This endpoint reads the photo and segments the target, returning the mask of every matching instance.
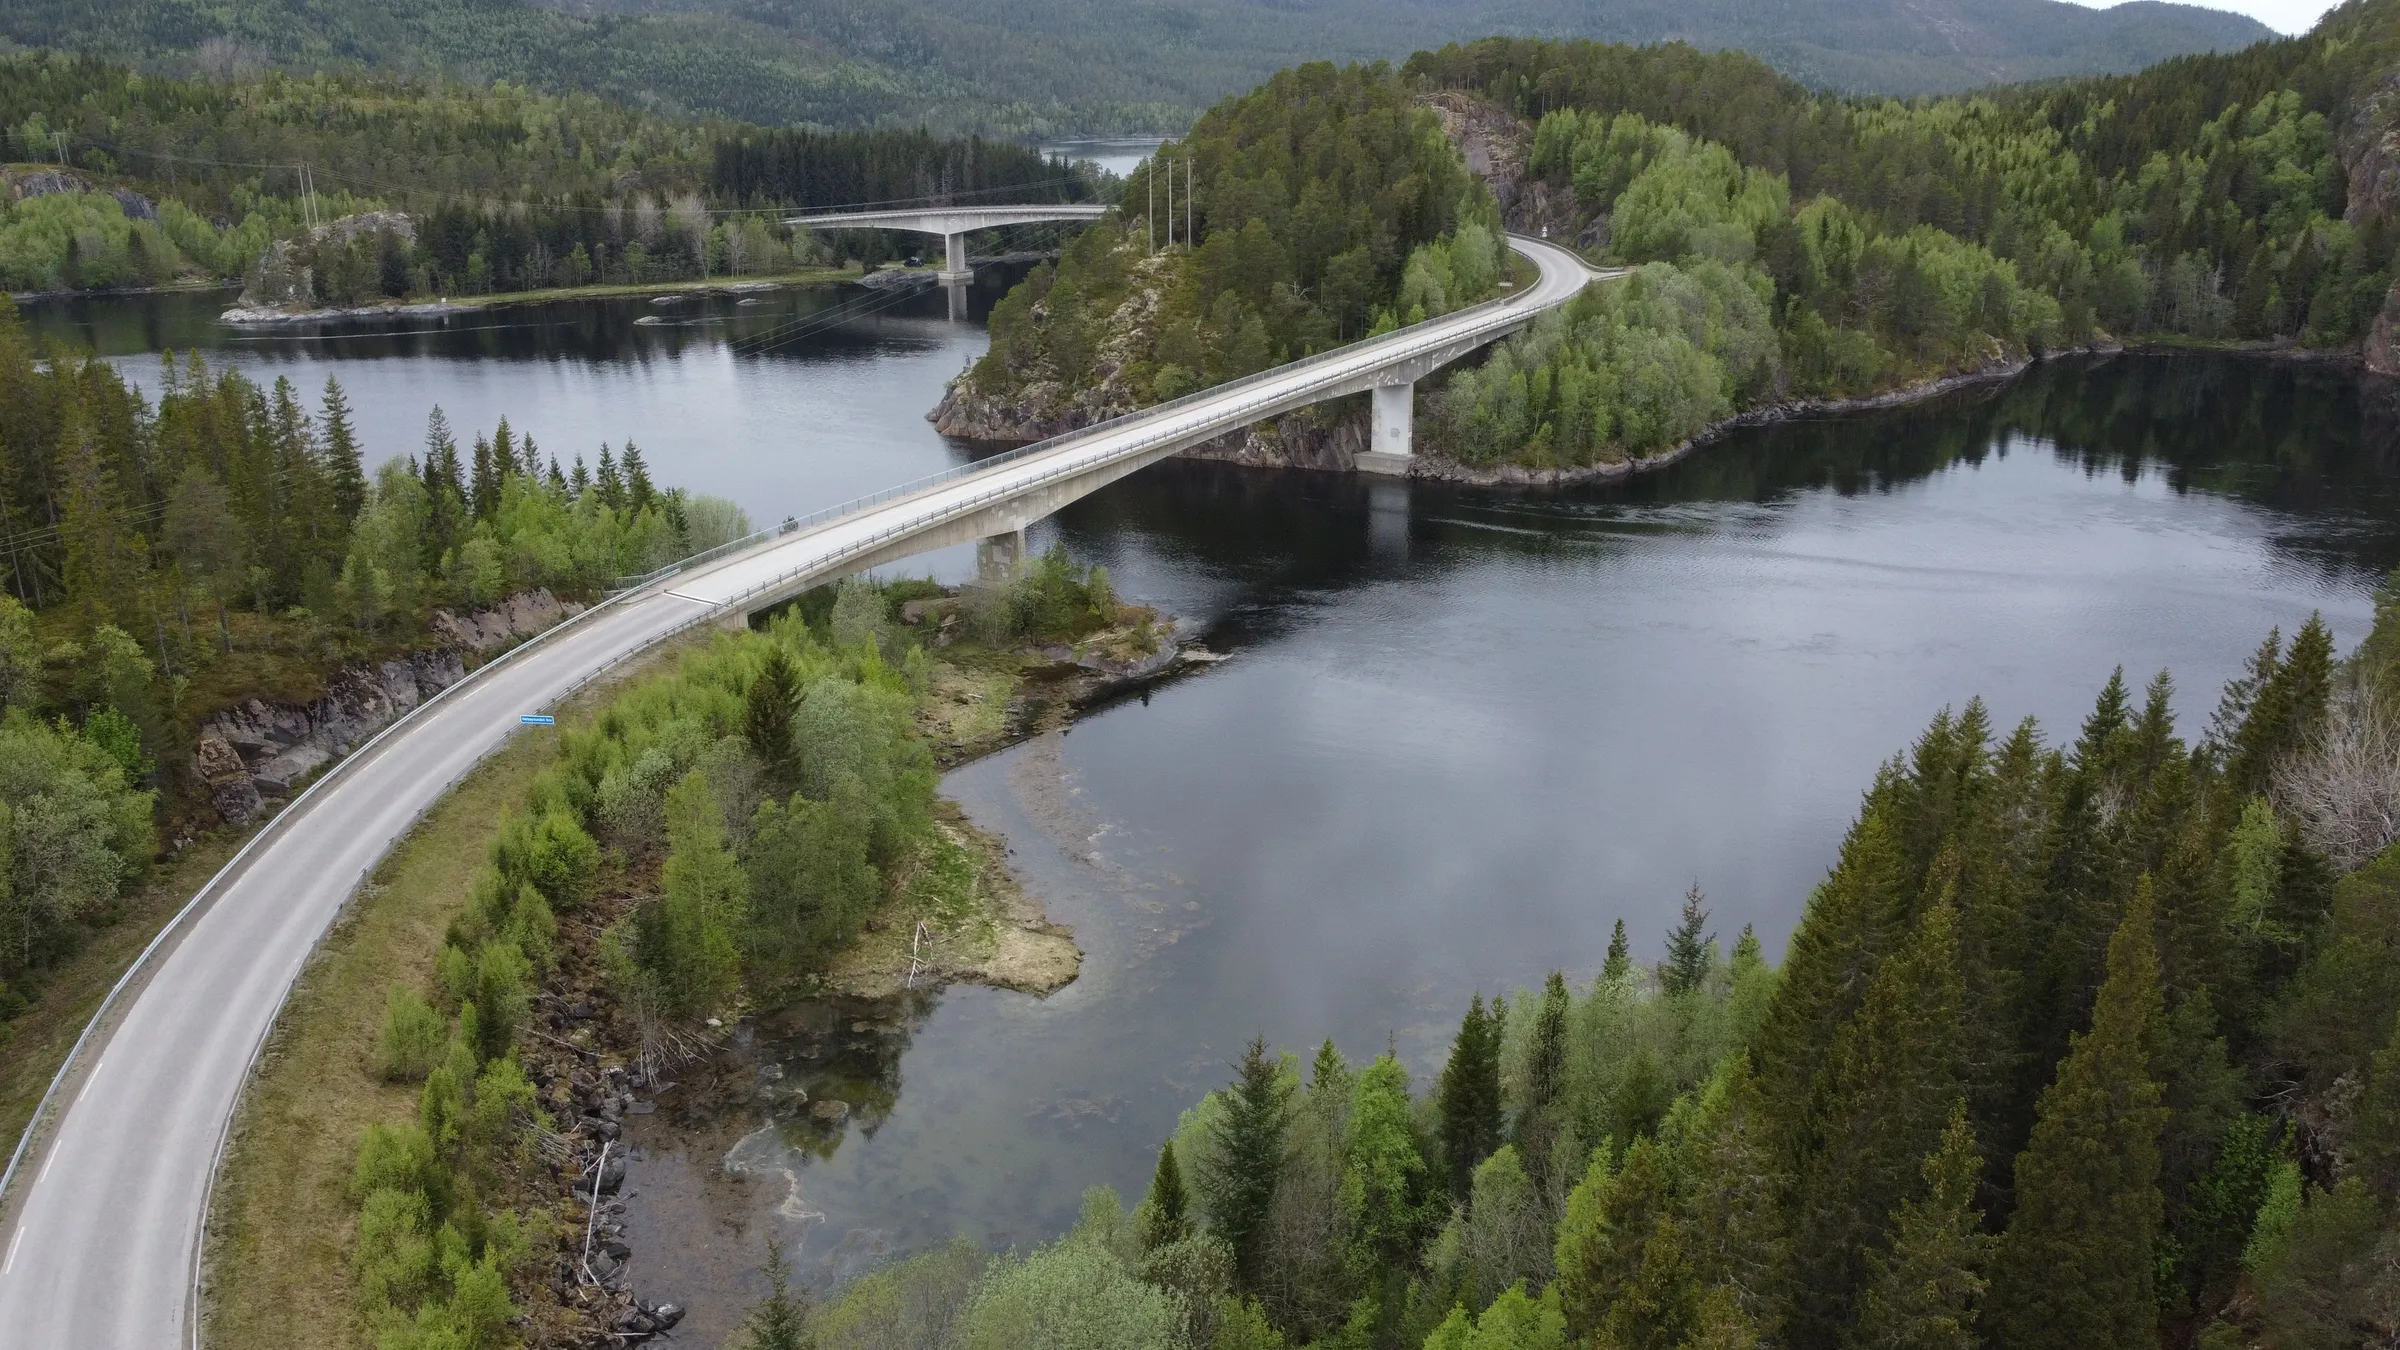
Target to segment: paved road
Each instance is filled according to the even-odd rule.
[[[1456,341],[1469,328],[1520,321],[1524,309],[1561,305],[1594,275],[1569,253],[1535,240],[1513,242],[1542,268],[1542,280],[1503,310],[1467,310],[1151,413],[1128,417],[988,469],[930,484],[628,595],[520,650],[412,715],[340,767],[274,824],[148,966],[147,979],[79,1056],[53,1129],[25,1156],[0,1244],[0,1342],[14,1350],[166,1350],[197,1339],[193,1300],[200,1230],[218,1150],[254,1057],[304,962],[359,881],[447,789],[516,732],[519,714],[549,707],[596,673],[688,626],[737,609],[745,598],[788,588],[796,577],[839,575],[843,563],[991,501],[1211,424],[1238,425],[1246,409]]]

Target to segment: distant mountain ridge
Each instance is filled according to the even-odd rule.
[[[355,64],[583,89],[662,113],[833,125],[908,123],[1021,135],[1178,128],[1199,109],[1301,60],[1400,60],[1416,49],[1495,33],[1648,42],[1682,40],[1707,49],[1743,48],[1808,84],[1854,92],[1932,93],[1992,83],[2133,70],[2176,54],[2237,48],[2274,35],[2244,15],[2146,0],[2099,11],[2056,0],[1636,0],[1477,0],[1451,7],[1424,0],[545,0],[19,0],[0,9],[0,41],[85,52],[176,71]]]

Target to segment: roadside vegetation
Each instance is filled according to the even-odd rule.
[[[328,1047],[329,1026],[348,1025],[346,1075],[400,1086],[346,1092],[381,1115],[364,1126],[347,1195],[357,1225],[347,1248],[355,1321],[376,1346],[485,1350],[517,1342],[567,1343],[639,1306],[592,1268],[582,1246],[607,1130],[574,1108],[628,1071],[642,1085],[710,1050],[724,1022],[856,979],[877,959],[862,934],[917,934],[931,970],[1046,991],[1071,978],[1076,964],[1066,936],[1013,912],[994,842],[948,819],[936,800],[935,734],[957,722],[940,707],[963,667],[986,678],[1039,661],[1050,644],[1132,642],[1157,616],[1116,599],[1104,575],[1054,552],[1029,562],[1012,583],[953,593],[929,582],[846,583],[814,593],[761,631],[709,638],[560,727],[555,755],[502,781],[513,797],[490,830],[467,832],[484,861],[463,864],[456,840],[429,831],[391,871],[408,882],[365,903],[375,932],[418,909],[447,922],[411,921],[427,953],[365,967],[337,940],[340,988],[313,989],[286,1021],[298,1043]],[[319,1214],[311,1226],[324,1242],[335,1222]]]
[[[30,340],[10,310],[0,311],[0,746],[0,1040],[29,1007],[65,1016],[85,1003],[42,999],[50,974],[67,970],[70,989],[109,982],[76,962],[89,941],[125,915],[163,849],[220,827],[193,755],[199,728],[213,713],[255,697],[289,705],[317,697],[337,670],[427,644],[426,622],[437,606],[479,607],[536,587],[589,601],[613,581],[748,532],[738,507],[654,486],[635,447],[563,471],[504,423],[464,448],[435,410],[423,455],[362,472],[345,397],[330,381],[314,412],[285,381],[264,390],[238,373],[170,359],[154,406],[106,363]],[[120,963],[131,954],[112,938],[91,959]],[[202,877],[179,864],[169,875],[195,885]],[[138,904],[148,924],[164,901]],[[49,1047],[59,1028],[35,1033]]]

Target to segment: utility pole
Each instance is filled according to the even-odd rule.
[[[1167,248],[1171,252],[1173,241],[1173,200],[1172,193],[1173,181],[1171,160],[1167,164],[1167,184],[1166,217],[1167,230],[1166,241]]]
[[[1187,168],[1186,231],[1187,247],[1196,248],[1197,244],[1193,226],[1194,178],[1196,171],[1196,159],[1187,155]]]
[[[1147,201],[1145,217],[1146,233],[1146,255],[1154,255],[1156,251],[1156,176],[1154,163],[1151,172],[1145,175]]]

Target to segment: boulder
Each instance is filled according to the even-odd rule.
[[[242,756],[221,736],[205,735],[200,738],[195,757],[197,775],[208,789],[212,805],[227,822],[238,825],[247,823],[256,817],[263,805],[263,799]]]
[[[809,1118],[821,1124],[836,1126],[845,1123],[850,1113],[849,1104],[839,1099],[825,1099],[814,1103],[809,1109]]]

